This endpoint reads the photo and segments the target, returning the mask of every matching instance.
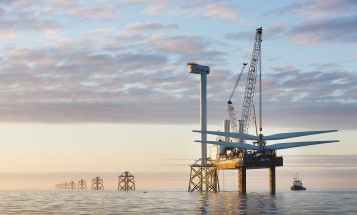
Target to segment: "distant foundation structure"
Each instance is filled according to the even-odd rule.
[[[204,192],[216,192],[220,191],[219,185],[218,174],[217,166],[209,160],[208,160],[202,164],[203,163],[200,158],[199,160],[194,163],[191,167],[190,177],[189,182],[189,186],[188,191],[191,192],[195,191]]]
[[[100,177],[94,177],[96,178],[92,179],[92,184],[91,189],[94,190],[104,190],[104,186],[103,181]]]
[[[76,183],[74,181],[70,181],[68,184],[67,189],[76,189]]]
[[[86,181],[82,179],[78,181],[77,185],[77,189],[84,190],[82,189],[87,189]]]
[[[119,176],[118,189],[119,190],[123,190],[127,191],[131,190],[135,190],[135,185],[134,176],[127,171],[121,175]]]

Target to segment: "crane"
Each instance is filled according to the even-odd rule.
[[[222,136],[239,140],[239,143],[233,143],[229,141],[205,141],[206,143],[219,145],[224,147],[237,148],[247,150],[251,150],[262,153],[274,155],[276,150],[306,146],[326,143],[339,142],[338,140],[314,141],[297,142],[277,143],[270,145],[266,145],[267,141],[275,140],[279,140],[299,137],[320,134],[325,133],[336,132],[337,130],[304,131],[300,132],[279,133],[277,134],[264,136],[262,133],[262,89],[261,82],[262,84],[261,69],[261,52],[262,32],[262,28],[257,28],[256,32],[249,70],[246,85],[240,124],[239,126],[241,129],[236,133],[237,127],[230,132],[210,131],[206,131],[192,130],[196,132]],[[253,107],[256,84],[257,74],[259,74],[259,121],[260,133],[255,135],[248,134],[249,120]],[[237,126],[237,121],[235,116],[233,104],[230,100],[231,99],[238,84],[241,74],[240,74],[228,102],[228,115],[232,121],[232,125]],[[245,143],[245,140],[253,140],[254,145]],[[203,141],[194,141],[198,143]]]
[[[252,49],[250,64],[247,79],[244,97],[242,113],[241,114],[241,118],[239,124],[237,121],[234,107],[231,101],[232,98],[239,82],[242,74],[244,70],[247,63],[243,63],[243,67],[239,75],[229,99],[227,104],[228,114],[228,118],[231,123],[231,128],[232,132],[239,132],[246,133],[248,132],[250,115],[251,115],[251,111],[253,107],[254,97],[256,85],[256,81],[257,75],[261,69],[261,51],[262,33],[263,27],[256,29],[256,33],[254,41],[253,50]],[[237,139],[237,142],[243,142],[243,140]]]
[[[308,131],[281,133],[270,135],[263,135],[262,128],[262,84],[261,61],[261,56],[262,28],[257,28],[255,37],[245,91],[241,118],[239,122],[239,130],[237,133],[238,127],[236,117],[231,99],[240,79],[245,66],[244,63],[241,73],[238,78],[228,102],[228,116],[230,119],[224,121],[225,132],[216,131],[198,130],[192,130],[195,132],[223,137],[216,141],[198,140],[194,142],[216,145],[220,147],[220,151],[226,152],[225,159],[221,160],[225,162],[220,166],[220,156],[217,160],[217,168],[226,169],[239,168],[239,176],[238,183],[240,193],[246,193],[246,168],[269,168],[270,193],[275,195],[275,167],[279,166],[283,166],[283,157],[277,157],[276,151],[278,150],[322,144],[338,142],[340,140],[307,141],[289,142],[267,144],[271,141],[287,139],[334,132],[338,130],[328,130]],[[256,80],[259,74],[259,134],[257,128],[255,109],[253,104],[256,85]],[[256,126],[256,135],[248,134],[249,122],[252,108],[253,109],[255,128]],[[232,132],[229,131],[228,121],[232,120]],[[246,140],[251,140],[252,144],[247,143]]]

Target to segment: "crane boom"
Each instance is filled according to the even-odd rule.
[[[230,121],[231,127],[231,131],[234,132],[239,132],[238,124],[237,121],[234,107],[231,101],[231,99],[233,96],[238,85],[244,70],[247,64],[248,63],[243,63],[243,66],[236,82],[232,92],[230,96],[227,104],[228,112],[228,118]]]
[[[254,100],[254,96],[256,83],[256,79],[258,72],[261,68],[260,69],[261,62],[260,64],[261,56],[260,58],[261,53],[262,31],[262,27],[257,29],[256,28],[256,33],[254,43],[248,74],[247,79],[244,98],[243,105],[243,107],[241,117],[241,123],[243,123],[243,132],[246,133],[248,132],[250,116]]]
[[[231,101],[228,101],[227,105],[228,113],[228,120],[229,118],[231,129],[230,127],[231,132],[235,132],[238,133],[239,131],[238,125],[238,121],[235,113],[235,109]],[[235,142],[238,142],[238,139],[235,139]]]

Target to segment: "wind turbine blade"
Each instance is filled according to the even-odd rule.
[[[258,140],[259,138],[259,137],[248,134],[242,133],[235,133],[227,132],[211,131],[207,131],[193,130],[193,132],[204,133],[216,135],[229,137],[241,139],[248,140]]]
[[[229,142],[217,141],[205,141],[205,143],[212,144],[221,145],[221,146],[237,148],[241,149],[254,150],[258,150],[259,148],[259,147],[254,145],[242,143]],[[198,140],[197,140],[194,142],[203,142]]]
[[[263,140],[276,140],[292,138],[297,137],[312,135],[324,133],[335,132],[339,130],[323,130],[321,131],[311,131],[299,132],[281,133],[272,135],[264,136],[263,135]]]
[[[329,141],[318,141],[300,142],[295,142],[283,143],[279,143],[272,145],[270,145],[263,147],[267,150],[274,150],[283,149],[299,147],[311,145],[322,144],[326,143],[339,142],[338,140],[333,140]]]

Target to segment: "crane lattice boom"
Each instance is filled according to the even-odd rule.
[[[243,123],[243,132],[246,133],[248,132],[250,117],[253,104],[254,100],[254,96],[256,83],[256,79],[258,72],[261,68],[260,69],[261,52],[262,32],[262,28],[257,28],[256,33],[252,54],[247,79],[243,104],[243,106],[241,118],[241,123]]]
[[[231,101],[228,101],[227,105],[228,111],[228,118],[230,122],[231,129],[231,133],[232,132],[238,133],[239,132],[237,119],[236,118],[235,110],[233,105]],[[235,142],[239,142],[239,139],[233,138],[234,143]]]

